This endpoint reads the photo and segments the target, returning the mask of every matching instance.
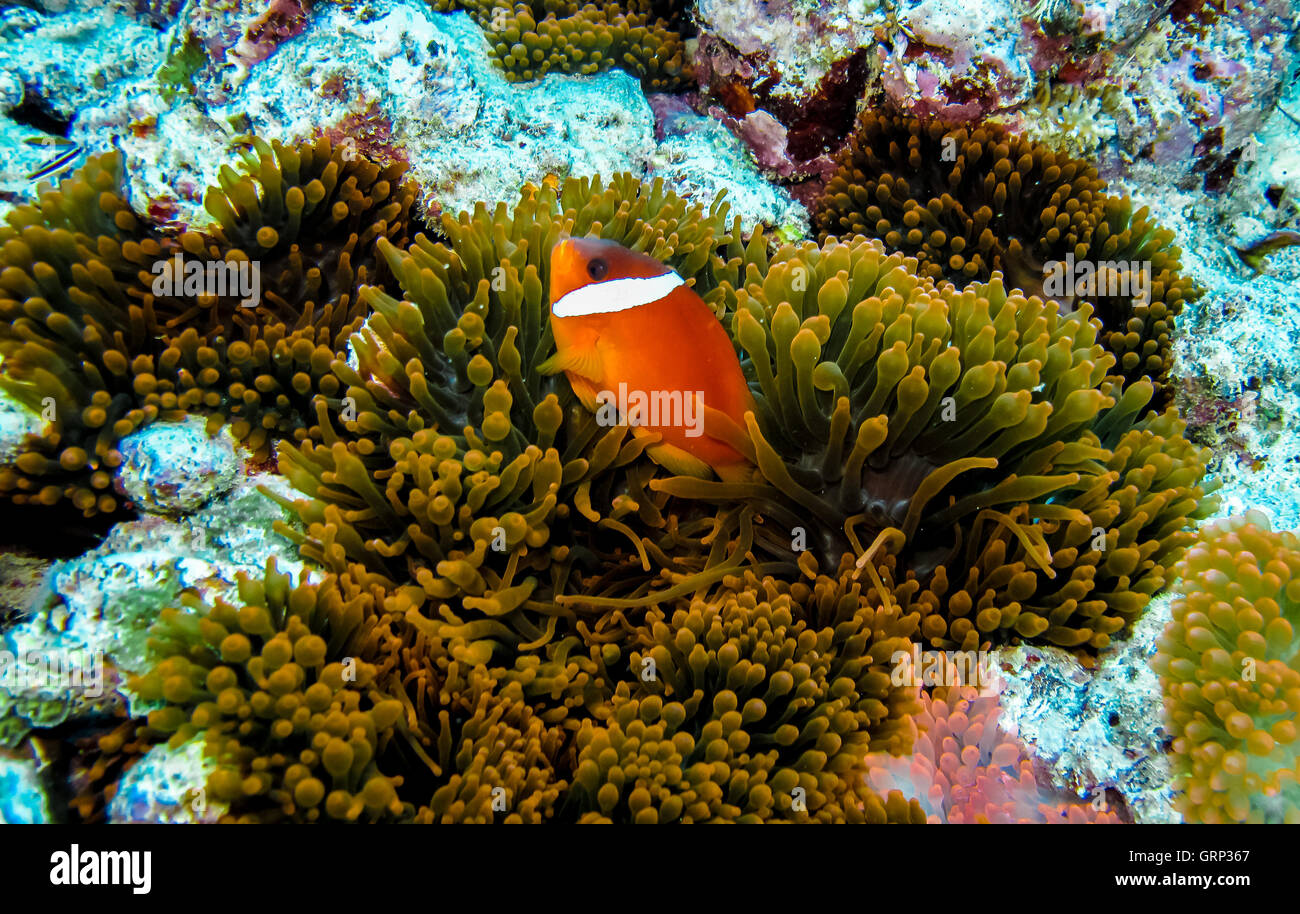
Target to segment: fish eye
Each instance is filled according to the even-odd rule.
[[[598,281],[604,278],[608,272],[608,263],[602,258],[595,258],[588,262],[587,267],[587,272],[592,279]]]

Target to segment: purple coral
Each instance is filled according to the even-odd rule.
[[[280,44],[302,33],[306,26],[310,4],[309,0],[270,0],[268,7],[247,25],[243,35],[235,46],[228,52],[228,56],[242,72],[246,72],[248,67],[269,57]]]

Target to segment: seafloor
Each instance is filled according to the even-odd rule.
[[[1290,0],[639,0],[582,4],[560,0],[28,0],[0,5],[0,784],[0,822],[412,821],[417,822],[1300,822],[1300,539],[1300,306],[1300,9]],[[565,236],[608,238],[679,272],[752,400],[703,427],[736,464],[689,457],[587,408],[551,306],[566,288],[552,246]],[[609,384],[666,358],[692,379],[717,353],[674,311],[640,337],[601,329]],[[1124,287],[1087,286],[1077,266]]]

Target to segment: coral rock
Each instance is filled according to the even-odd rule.
[[[127,437],[118,444],[124,459],[117,472],[118,480],[127,497],[140,509],[153,513],[191,513],[228,491],[234,485],[240,463],[232,438],[224,429],[211,437],[206,433],[204,420],[192,418],[186,422],[158,424]]]

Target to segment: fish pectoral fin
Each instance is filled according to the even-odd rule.
[[[665,443],[648,446],[645,452],[652,460],[674,473],[707,480],[713,478],[713,470],[708,464],[677,446]]]
[[[597,397],[598,391],[595,383],[570,371],[567,376],[573,391],[585,408],[591,412],[597,412],[600,406],[600,402]]]
[[[596,346],[594,344],[587,346],[566,348],[557,352],[537,366],[537,370],[544,375],[556,374],[562,371],[568,372],[571,376],[576,375],[593,382],[598,382],[604,375],[603,360]]]

